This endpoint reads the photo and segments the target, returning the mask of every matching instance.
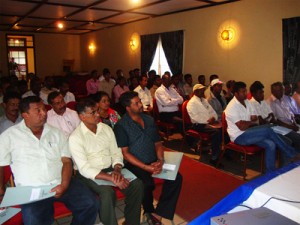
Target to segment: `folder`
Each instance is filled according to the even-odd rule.
[[[51,189],[57,185],[46,185],[44,186],[37,186],[35,187],[31,186],[27,186],[9,187],[6,189],[4,197],[1,203],[0,207],[5,207],[19,205],[30,203],[52,197],[55,195],[55,192],[50,192]]]
[[[126,169],[122,169],[121,172],[123,174],[124,178],[128,179],[130,182],[136,179],[136,176],[128,170]],[[113,182],[105,180],[99,179],[94,179],[94,183],[95,182],[99,185],[103,185],[116,186]]]
[[[21,209],[20,208],[16,208],[8,207],[8,208],[1,210],[0,211],[0,224],[2,224],[7,221],[21,211]]]
[[[181,152],[173,152],[165,151],[164,154],[165,163],[164,163],[162,172],[159,174],[152,175],[152,177],[168,180],[175,180],[176,177],[180,166],[183,155],[183,153]]]

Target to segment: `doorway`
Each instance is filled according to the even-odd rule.
[[[33,36],[29,35],[28,36],[18,35],[8,35],[6,36],[7,44],[8,66],[8,74],[11,75],[15,75],[17,76],[19,80],[26,80],[28,74],[31,73],[35,73],[35,62],[34,45],[34,41]]]

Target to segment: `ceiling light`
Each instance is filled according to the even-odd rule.
[[[61,29],[64,27],[63,23],[59,22],[57,25],[58,28]]]

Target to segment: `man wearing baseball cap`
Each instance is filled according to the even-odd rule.
[[[216,112],[218,116],[217,120],[220,121],[221,121],[222,117],[222,114],[227,105],[226,100],[221,94],[223,85],[223,82],[221,81],[217,78],[212,80],[210,86],[210,94],[207,99],[209,103]]]
[[[222,138],[221,129],[221,123],[217,121],[218,116],[214,109],[211,106],[205,98],[204,92],[206,88],[203,84],[196,84],[193,88],[193,97],[189,101],[187,105],[187,111],[191,119],[192,124],[192,129],[193,129],[199,132],[205,132],[209,133],[212,137],[212,155],[210,161],[212,165],[216,166],[216,165],[220,151],[220,147]]]

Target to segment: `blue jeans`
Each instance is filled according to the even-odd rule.
[[[54,216],[54,210],[53,203],[56,201],[65,203],[68,209],[72,210],[73,216],[72,225],[92,225],[95,223],[98,212],[98,202],[96,197],[86,186],[76,179],[72,179],[68,188],[61,198],[54,198],[54,197],[28,204],[22,205],[22,214],[24,225],[51,225],[54,221],[53,214]]]
[[[253,144],[261,147],[265,149],[265,160],[266,172],[274,171],[276,168],[275,169],[276,153],[276,149],[278,148],[286,157],[291,158],[297,155],[297,151],[291,146],[285,143],[271,128],[264,126],[258,126],[247,129],[243,134],[242,134],[236,138],[234,142],[237,144],[242,145],[253,145]]]

